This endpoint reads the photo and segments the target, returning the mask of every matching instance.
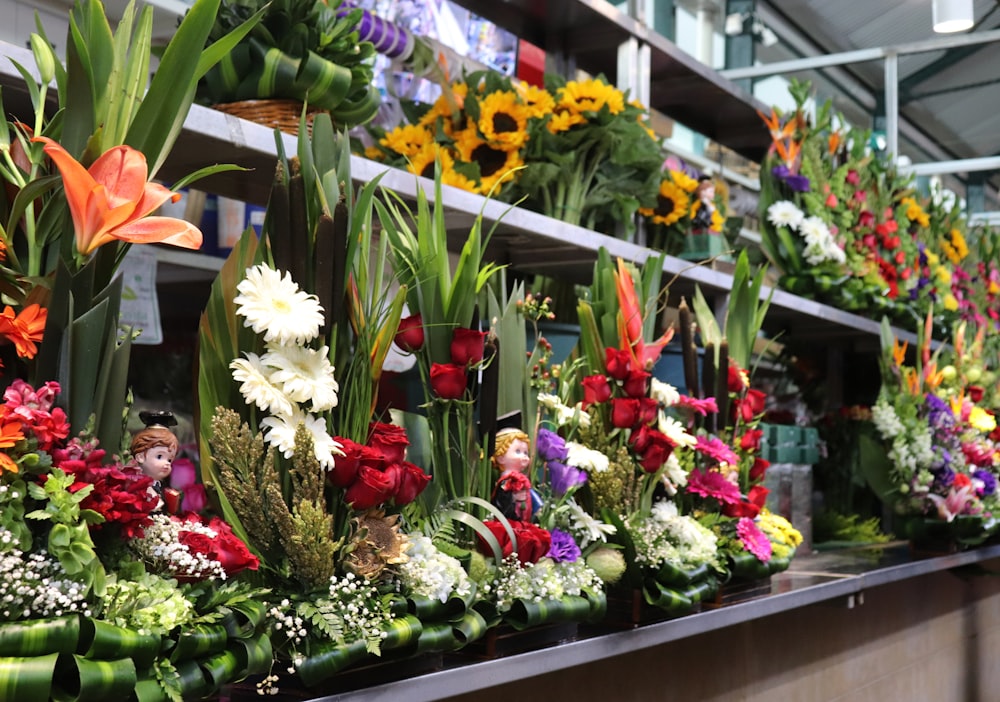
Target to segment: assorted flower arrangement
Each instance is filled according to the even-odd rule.
[[[412,105],[409,122],[389,131],[373,130],[375,142],[364,151],[367,157],[432,178],[437,160],[441,163],[442,183],[527,207],[562,221],[613,234],[620,226],[630,233],[639,207],[654,207],[660,178],[660,141],[650,128],[648,111],[600,77],[572,82],[547,74],[545,87],[521,84],[494,72],[474,72],[444,87],[434,105]]]

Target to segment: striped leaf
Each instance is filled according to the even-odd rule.
[[[678,616],[690,612],[695,605],[690,598],[680,591],[661,584],[651,578],[647,578],[642,589],[644,598],[647,603],[660,609],[672,616]]]
[[[160,651],[161,636],[149,633],[144,634],[132,629],[122,628],[104,621],[85,618],[82,623],[81,648],[85,657],[92,660],[104,660],[120,658],[132,658],[139,669],[143,670],[152,665]]]
[[[0,657],[0,700],[49,700],[51,695],[51,685],[58,656],[55,652],[44,656],[34,657]]]
[[[519,598],[513,602],[511,609],[504,615],[504,622],[518,630],[522,630],[548,623],[575,621],[583,621],[589,619],[591,612],[591,604],[586,597],[569,595],[556,599],[543,599],[539,601],[529,600]]]
[[[171,652],[170,658],[172,662],[184,661],[196,658],[200,658],[223,651],[227,645],[228,635],[225,627],[221,625],[197,625],[184,630],[177,638],[175,647]]]
[[[483,637],[491,624],[476,610],[470,608],[460,620],[454,623],[453,628],[456,638],[462,645],[466,645]]]
[[[56,702],[74,702],[114,700],[127,699],[136,685],[137,679],[135,664],[131,659],[125,658],[113,660],[91,660],[77,654],[59,656],[53,680],[52,700]]]
[[[0,625],[0,656],[22,656],[29,657],[55,653],[75,653],[80,635],[80,618],[74,615],[50,620],[33,620],[22,622],[7,622]]]
[[[436,623],[431,625],[424,623],[418,640],[415,653],[442,651],[452,651],[460,648],[463,644],[456,636],[453,627],[448,623]]]

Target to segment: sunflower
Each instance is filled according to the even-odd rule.
[[[571,112],[566,110],[557,110],[551,113],[551,118],[547,121],[546,126],[550,133],[557,134],[568,130],[572,127],[579,124],[586,124],[587,119],[580,114]]]
[[[685,192],[689,194],[694,192],[697,188],[698,184],[697,180],[686,173],[681,171],[670,169],[669,172],[671,180]]]
[[[404,563],[409,560],[405,552],[409,546],[407,536],[399,532],[399,514],[387,516],[380,510],[371,510],[352,520],[354,533],[348,546],[348,553],[343,562],[344,569],[359,576],[371,579],[378,577],[387,566]]]
[[[506,151],[521,148],[528,140],[527,126],[528,112],[527,108],[518,102],[516,94],[510,91],[498,91],[492,93],[481,100],[478,126],[483,136],[491,145]]]
[[[542,118],[551,113],[555,106],[555,101],[552,95],[546,90],[533,85],[519,84],[517,88],[520,94],[522,102],[527,109],[529,118]]]
[[[409,161],[408,171],[433,180],[435,161],[439,158],[441,165],[441,180],[443,185],[448,185],[472,192],[478,192],[478,187],[474,180],[455,170],[455,159],[451,150],[435,142],[428,144]]]
[[[407,124],[397,127],[388,133],[379,141],[380,145],[397,153],[404,157],[412,157],[426,144],[433,141],[433,133],[423,126]]]
[[[598,79],[590,79],[585,81],[570,81],[559,91],[557,103],[558,107],[579,113],[587,111],[599,111],[606,106],[611,114],[618,114],[625,109],[624,93]]]
[[[455,146],[461,159],[469,163],[474,163],[479,167],[480,175],[480,184],[478,190],[481,194],[489,194],[496,184],[507,182],[513,179],[515,174],[514,170],[524,164],[518,151],[505,151],[494,147],[481,138],[474,130],[466,129],[457,135]]]
[[[657,206],[653,208],[640,208],[639,212],[645,216],[651,218],[654,223],[668,226],[677,222],[688,213],[690,205],[690,199],[685,191],[671,180],[665,178],[661,183],[659,190]]]
[[[464,103],[468,93],[468,85],[463,82],[457,82],[449,86],[445,86],[439,96],[428,111],[424,114],[418,122],[420,126],[431,128],[440,117],[443,131],[450,136],[453,130],[453,121],[464,108]]]

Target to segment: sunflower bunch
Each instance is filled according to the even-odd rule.
[[[555,76],[546,77],[547,89],[521,84],[495,72],[477,72],[447,86],[432,105],[406,105],[408,122],[390,130],[369,128],[376,142],[365,150],[366,156],[426,177],[433,177],[435,161],[441,161],[443,183],[508,202],[523,201],[524,206],[569,223],[611,231],[622,225],[630,233],[638,207],[655,205],[661,161],[660,142],[648,125],[648,112],[640,104],[627,102],[626,95],[600,78],[567,82]]]
[[[676,256],[681,250],[684,236],[698,227],[696,217],[703,204],[698,194],[704,178],[676,159],[669,158],[662,171],[655,206],[641,207],[638,212],[646,219],[649,246]],[[726,198],[716,194],[713,200],[714,208],[711,212],[707,229],[709,233],[722,234],[726,218]],[[709,180],[718,191],[717,184]]]

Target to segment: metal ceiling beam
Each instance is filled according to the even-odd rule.
[[[904,102],[914,99],[918,99],[923,95],[912,95],[914,87],[932,78],[941,72],[982,50],[982,45],[972,45],[949,50],[941,57],[911,74],[900,82],[900,91],[904,98]],[[981,31],[989,17],[997,11],[998,7],[994,5],[989,11],[976,25],[972,31]],[[1000,27],[992,27],[996,30]]]
[[[1000,156],[975,158],[906,165],[901,164],[896,167],[902,172],[909,173],[920,176],[974,172],[979,171],[1000,171]]]

